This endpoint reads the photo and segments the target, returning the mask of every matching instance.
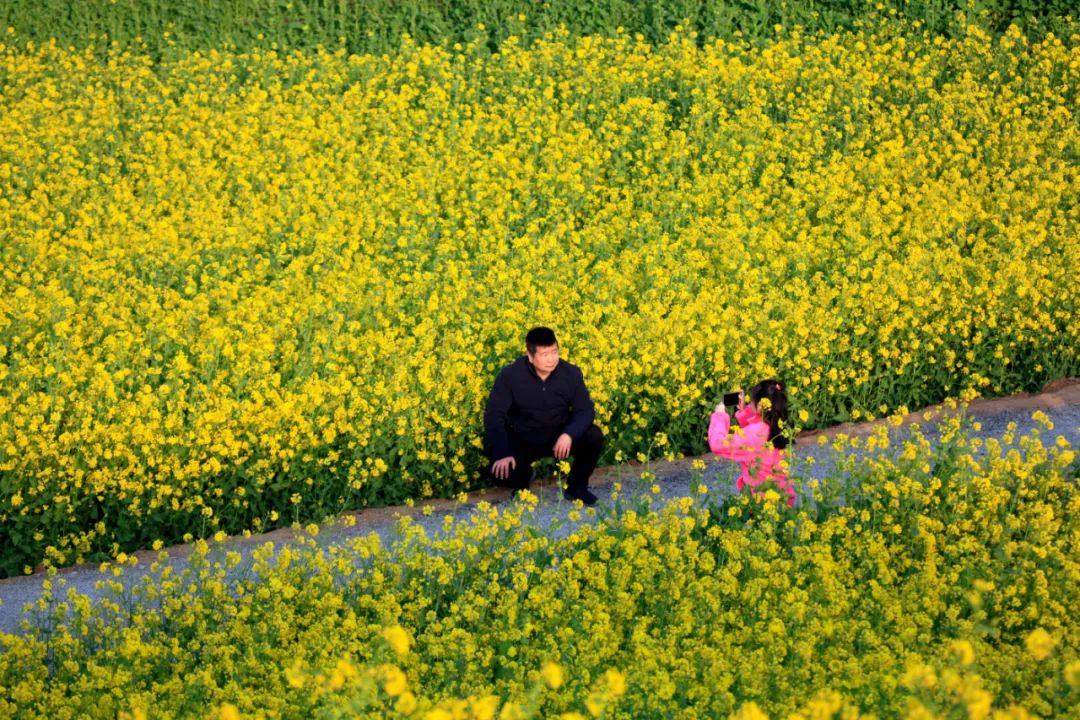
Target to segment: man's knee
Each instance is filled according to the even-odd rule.
[[[534,471],[531,462],[526,462],[515,457],[515,467],[512,469],[506,468],[504,477],[498,477],[494,471],[494,462],[491,462],[483,468],[483,475],[497,486],[506,487],[517,489],[528,488],[531,481],[534,476]]]
[[[604,436],[602,431],[597,425],[591,425],[582,436],[581,441],[583,446],[592,449],[598,452],[602,450],[604,442]]]

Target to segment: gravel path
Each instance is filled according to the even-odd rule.
[[[1032,418],[1032,413],[1041,409],[1055,425],[1052,430],[1042,429],[1044,438],[1066,437],[1074,446],[1080,446],[1080,380],[1053,382],[1044,393],[972,402],[966,413],[982,424],[978,436],[1001,438],[1010,423],[1016,423],[1018,436],[1042,426]],[[445,516],[452,515],[456,523],[467,518],[481,500],[497,505],[511,502],[507,490],[498,489],[473,492],[466,503],[443,500],[427,502],[433,511],[425,516],[422,506],[372,509],[354,513],[355,524],[340,523],[322,528],[316,540],[323,547],[375,532],[387,547],[395,536],[398,517],[406,514],[432,534],[441,533]],[[849,424],[801,435],[791,456],[792,478],[824,478],[836,457],[829,445],[819,446],[818,436],[832,437],[839,433],[863,437],[875,431],[875,422],[855,425]],[[22,622],[29,617],[23,610],[40,599],[45,573],[0,580],[0,632],[22,632]],[[570,532],[575,525],[565,520],[571,504],[563,500],[552,481],[539,482],[534,489],[541,501],[530,519],[537,528],[557,527],[557,534]],[[609,501],[614,482],[622,483],[624,497],[648,491],[652,482],[641,481],[642,466],[631,464],[599,469],[591,482],[602,503]],[[690,495],[693,457],[672,461],[655,461],[648,468],[655,475],[665,501]],[[106,592],[96,585],[105,578],[94,564],[61,569],[57,574],[71,588],[96,600]],[[701,479],[713,493],[731,493],[738,467],[705,455],[706,468]],[[249,558],[253,549],[271,540],[279,547],[297,534],[289,528],[249,538],[230,538],[223,544]],[[935,421],[949,411],[939,407],[906,416],[905,426],[891,431],[893,437],[902,438],[909,430],[907,423],[918,422],[929,439],[936,439]],[[126,571],[123,580],[131,586],[146,572],[157,553],[148,551],[137,553],[138,567]],[[184,566],[191,546],[169,547],[170,561],[179,572]],[[933,416],[928,421],[923,416],[928,411]],[[581,523],[590,521],[583,513]]]

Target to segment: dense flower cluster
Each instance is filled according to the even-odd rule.
[[[807,37],[793,33],[762,49],[717,40],[702,47],[686,32],[655,48],[625,34],[606,39],[552,37],[529,48],[406,47],[386,56],[204,52],[161,63],[119,50],[106,61],[56,45],[0,44],[0,509],[1,575],[149,545],[150,541],[319,519],[348,508],[456,492],[475,483],[481,452],[480,407],[497,368],[520,352],[524,329],[543,322],[556,328],[570,359],[585,368],[614,461],[646,452],[659,431],[676,451],[704,451],[705,420],[720,391],[772,375],[788,378],[792,402],[807,427],[924,404],[963,392],[1003,393],[1077,371],[1080,361],[1077,89],[1080,66],[1076,37],[1030,42],[1018,33],[947,40],[885,21],[855,33]]]
[[[96,607],[54,578],[23,636],[0,636],[0,713],[7,717],[209,717],[306,717],[511,718],[538,717],[792,717],[1076,717],[1080,695],[1080,506],[1075,451],[1048,423],[1028,436],[975,441],[957,423],[946,427],[938,450],[919,435],[901,436],[884,427],[869,441],[837,441],[837,474],[808,491],[797,508],[751,495],[725,496],[701,487],[680,502],[657,504],[650,493],[626,495],[602,510],[569,508],[561,527],[538,531],[531,519],[535,497],[501,508],[486,506],[434,536],[403,519],[399,540],[380,546],[377,536],[331,545],[314,526],[299,544],[262,547],[246,560],[223,544],[199,542],[187,568],[175,573],[162,557],[141,580],[121,583],[130,559],[103,568],[103,583],[118,590]],[[854,460],[870,443],[876,449],[870,460]]]

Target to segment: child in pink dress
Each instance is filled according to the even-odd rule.
[[[787,498],[788,506],[794,506],[796,494],[783,467],[787,439],[782,432],[788,426],[787,400],[782,383],[769,378],[751,387],[751,403],[747,404],[744,395],[740,392],[739,405],[735,417],[741,427],[731,434],[731,419],[723,405],[718,405],[712,416],[708,434],[709,446],[714,454],[741,463],[742,472],[735,486],[741,491],[745,486],[756,488],[765,482],[772,482]]]

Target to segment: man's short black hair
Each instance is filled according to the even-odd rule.
[[[558,344],[555,333],[552,329],[545,327],[535,327],[528,332],[526,336],[526,347],[529,354],[534,355],[537,347],[549,347]]]

